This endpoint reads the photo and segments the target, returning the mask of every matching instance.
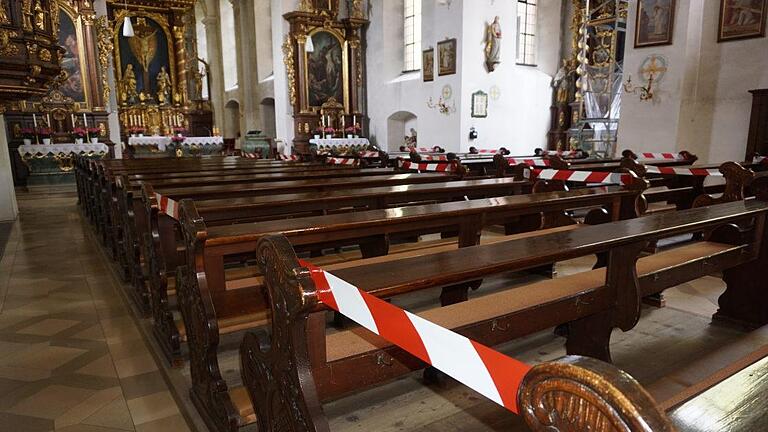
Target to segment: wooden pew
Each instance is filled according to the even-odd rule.
[[[195,213],[204,219],[207,227],[230,226],[247,231],[258,227],[270,220],[281,220],[283,224],[295,221],[314,221],[318,218],[308,218],[303,216],[355,211],[355,217],[364,214],[360,210],[384,209],[398,205],[431,202],[443,202],[520,194],[529,191],[530,184],[510,179],[489,179],[485,180],[460,181],[419,185],[347,190],[343,189],[324,193],[286,194],[228,200],[195,200]],[[179,333],[173,323],[167,300],[169,283],[173,290],[173,277],[178,266],[187,264],[183,251],[185,247],[178,222],[160,212],[158,202],[148,189],[144,197],[150,233],[146,242],[148,263],[150,305],[155,324],[155,334],[171,363],[178,363],[180,354]],[[362,249],[369,255],[388,248],[388,242],[381,243],[384,239],[363,242]],[[258,224],[243,224],[248,221],[258,221]],[[301,217],[287,222],[283,219]]]
[[[220,334],[227,334],[263,325],[265,317],[265,306],[259,279],[226,282],[224,267],[224,257],[252,253],[259,238],[271,232],[286,232],[297,246],[323,244],[328,245],[373,242],[374,247],[363,248],[363,261],[380,263],[398,256],[381,256],[387,253],[386,237],[391,235],[443,231],[448,228],[458,230],[458,243],[409,254],[424,257],[448,249],[478,244],[480,230],[486,226],[503,223],[511,218],[564,211],[571,208],[589,206],[607,206],[611,213],[596,211],[593,219],[600,221],[635,216],[644,183],[637,182],[638,189],[596,188],[567,193],[538,194],[383,210],[242,225],[207,227],[192,202],[186,201],[182,204],[181,218],[185,237],[188,266],[179,268],[175,279],[190,352],[190,369],[193,381],[192,398],[211,428],[230,430],[241,424],[253,422],[242,388],[228,389],[219,371],[217,353]],[[444,290],[441,303],[448,304],[466,299],[468,286],[461,284]]]
[[[728,287],[725,296],[733,296],[738,307],[721,301],[721,314],[759,320],[753,324],[768,324],[768,297],[754,298],[750,293],[763,288],[764,281],[754,278],[745,285],[733,283],[729,276],[747,271],[754,274],[768,263],[768,246],[764,229],[768,208],[766,201],[747,200],[658,215],[446,252],[425,259],[421,257],[363,265],[332,271],[335,276],[381,299],[433,287],[445,286],[488,275],[596,253],[609,255],[608,267],[499,292],[460,303],[419,313],[423,318],[491,347],[565,322],[570,326],[566,347],[570,355],[587,355],[610,362],[608,344],[612,328],[630,331],[640,318],[640,297],[722,270]],[[241,347],[242,376],[261,426],[268,430],[279,425],[298,430],[329,430],[320,404],[424,367],[423,362],[361,328],[326,334],[324,313],[327,307],[318,300],[317,288],[308,270],[300,264],[287,238],[276,236],[261,239],[256,248],[269,296],[271,332],[261,331],[247,335]],[[533,369],[526,377],[520,392],[520,410],[535,430],[549,430],[547,426],[572,427],[558,430],[589,430],[578,426],[593,421],[606,431],[606,422],[641,416],[658,417],[658,412],[644,410],[612,411],[608,419],[599,416],[608,412],[594,409],[603,402],[581,385],[590,385],[601,394],[611,394],[599,379],[601,372],[621,390],[634,390],[627,378],[599,367],[588,376],[566,373],[568,379],[551,383],[535,378],[548,375],[563,376],[563,363]],[[639,254],[646,243],[683,233],[708,232],[706,241],[639,259]],[[623,408],[634,402],[643,408],[654,407],[647,394],[626,392]],[[637,421],[624,430],[664,430],[665,423]],[[579,410],[565,411],[565,419],[547,415],[561,410],[562,403],[578,404]]]

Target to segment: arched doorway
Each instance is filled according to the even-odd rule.
[[[237,100],[230,100],[225,106],[225,110],[223,134],[224,141],[237,143],[240,133],[240,119],[241,121],[240,105]]]
[[[404,143],[405,136],[412,136],[412,131],[417,131],[417,116],[413,113],[405,111],[398,111],[389,116],[387,122],[387,146],[389,151],[397,151]]]
[[[263,134],[271,138],[276,138],[276,123],[275,102],[274,98],[269,97],[263,99],[260,104],[261,123],[263,130]]]

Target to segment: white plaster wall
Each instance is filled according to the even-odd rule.
[[[383,147],[387,147],[388,139],[387,121],[392,114],[402,111],[411,112],[417,116],[419,145],[426,147],[438,145],[450,151],[458,151],[460,147],[460,112],[445,115],[427,107],[427,101],[431,96],[436,103],[445,85],[450,85],[453,90],[453,97],[459,110],[459,100],[461,96],[461,74],[439,77],[435,71],[435,82],[423,83],[421,72],[402,74],[403,62],[402,56],[403,34],[403,0],[398,0],[372,1],[369,29],[367,33],[367,82],[371,140]],[[454,1],[451,7],[439,6],[434,1],[422,0],[422,49],[436,48],[438,41],[454,37],[461,40],[461,17],[463,6],[461,1]],[[457,64],[461,66],[462,46],[460,42],[457,48]],[[393,131],[394,134],[401,135],[401,131]]]
[[[222,54],[224,70],[224,84],[227,91],[237,87],[238,82],[237,63],[238,50],[236,45],[235,24],[234,12],[233,7],[229,0],[220,0],[219,6],[220,16],[220,23],[222,47]]]
[[[283,141],[285,145],[282,150],[287,154],[291,152],[294,135],[292,113],[289,97],[285,64],[283,60],[282,45],[289,30],[289,25],[282,15],[288,12],[296,10],[298,5],[298,0],[271,0],[272,24],[272,46],[274,75],[273,86],[273,96],[275,100],[275,113],[276,139]]]
[[[467,1],[463,15],[463,43],[464,49],[462,73],[463,80],[462,105],[461,152],[468,151],[470,146],[491,149],[504,146],[514,154],[527,154],[537,147],[543,147],[546,143],[546,135],[550,122],[551,83],[552,75],[556,73],[560,47],[560,20],[561,8],[559,2],[541,2],[538,12],[537,67],[516,65],[516,32],[517,2],[483,2]],[[502,44],[501,63],[494,72],[488,73],[485,65],[484,42],[486,26],[498,15],[502,28]],[[500,88],[500,98],[495,101],[489,97],[488,118],[471,118],[471,94],[479,90],[489,93],[493,86]],[[475,127],[479,135],[478,140],[470,141],[468,137],[470,127]]]
[[[631,0],[627,55],[625,59],[626,70],[636,76],[639,65],[649,54],[660,54],[667,57],[669,69],[659,88],[659,99],[652,102],[640,102],[636,96],[623,97],[622,116],[619,135],[620,147],[643,151],[690,150],[705,162],[719,162],[727,160],[739,160],[744,159],[752,98],[748,90],[768,87],[768,37],[717,43],[717,30],[719,15],[719,0],[679,0],[674,31],[673,45],[669,46],[634,49],[634,40],[636,0]]]
[[[13,183],[13,177],[10,156],[8,148],[8,141],[6,132],[4,115],[0,115],[0,125],[4,125],[0,129],[0,221],[11,221],[15,220],[18,214],[18,210]]]
[[[518,153],[526,153],[546,143],[551,95],[550,78],[556,71],[560,48],[561,2],[548,2],[540,7],[538,67],[515,65],[516,1],[454,0],[449,8],[428,0],[422,0],[422,49],[436,48],[438,42],[447,38],[457,37],[457,74],[445,77],[435,76],[435,82],[423,83],[421,73],[402,75],[402,0],[373,1],[368,40],[368,105],[371,122],[371,136],[379,144],[393,150],[387,127],[391,115],[403,110],[417,115],[419,146],[428,147],[438,145],[450,151],[467,151],[471,145],[481,148],[496,148],[504,146]],[[502,47],[502,63],[491,75],[486,71],[484,53],[485,25],[496,16],[500,16],[504,35]],[[479,89],[488,93],[493,85],[500,87],[502,97],[497,101],[489,100],[488,118],[471,118],[471,94]],[[429,97],[438,100],[445,85],[451,85],[453,92],[451,105],[455,104],[457,111],[447,116],[427,107]],[[476,127],[480,135],[478,140],[470,142],[468,135],[471,126]],[[401,135],[399,128],[392,134]]]

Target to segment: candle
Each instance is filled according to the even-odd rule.
[[[87,129],[88,125],[87,118],[85,113],[83,113],[84,128],[85,126]]]
[[[73,129],[76,127],[76,122],[74,113],[72,113],[71,116],[72,125]]]
[[[36,114],[33,113],[33,119],[34,127],[37,128],[38,126],[36,118]]]
[[[356,115],[353,115],[353,127],[356,127],[357,123],[356,119]]]
[[[50,128],[52,125],[51,120],[50,113],[48,113],[47,116],[48,127]]]

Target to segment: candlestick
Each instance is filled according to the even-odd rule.
[[[83,113],[83,115],[84,127],[87,128],[88,126],[87,118],[85,113]]]
[[[74,129],[76,126],[76,122],[74,113],[71,114],[72,128]]]
[[[50,113],[47,114],[47,119],[48,127],[51,128],[52,126],[51,120]]]
[[[356,127],[357,123],[356,119],[356,115],[353,115],[353,127]]]
[[[33,113],[33,123],[35,128],[39,127],[38,126],[36,116],[37,115]]]

